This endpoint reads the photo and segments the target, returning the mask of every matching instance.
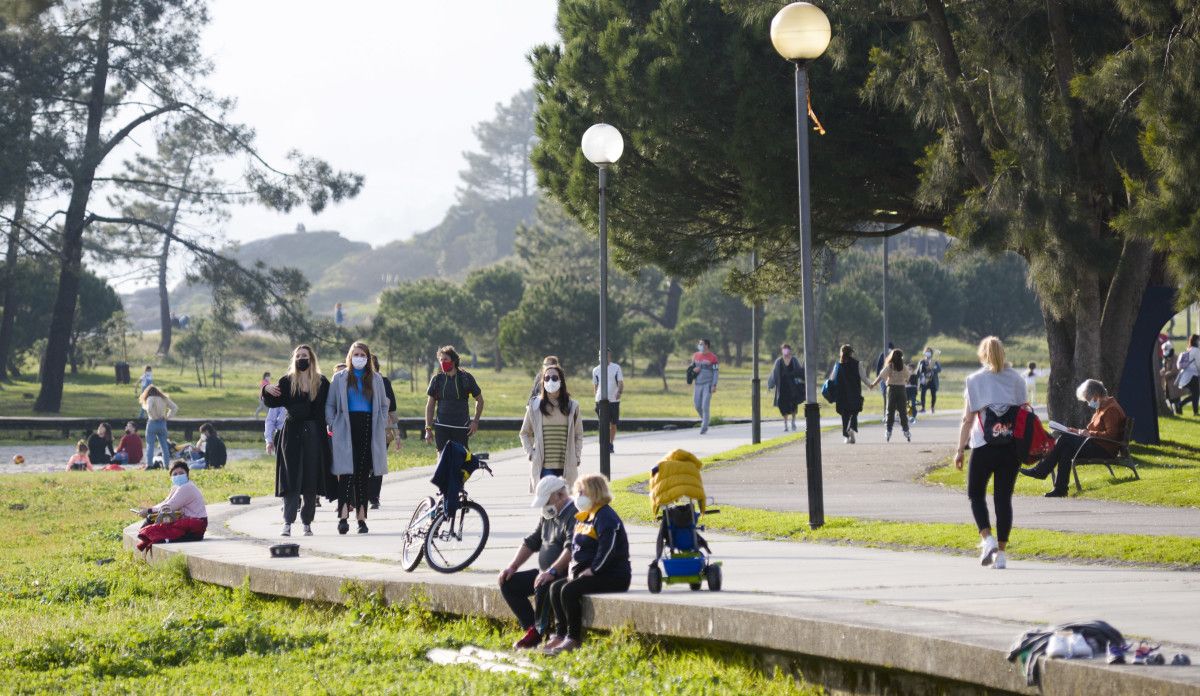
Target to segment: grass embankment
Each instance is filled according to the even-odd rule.
[[[971,554],[979,536],[973,524],[919,523],[868,520],[840,517],[828,518],[820,529],[811,531],[807,513],[771,511],[725,505],[718,500],[715,504],[721,513],[704,519],[704,524],[710,529],[745,534],[764,539],[858,545],[905,550],[929,550]],[[1119,534],[1086,534],[1016,527],[1011,533],[1010,550],[1021,557],[1051,560],[1098,561],[1161,565],[1193,569],[1200,568],[1200,538]],[[613,482],[614,505],[623,519],[633,523],[654,524],[648,496],[633,490],[650,477],[648,473]],[[1191,471],[1176,482],[1181,490],[1187,487],[1185,476],[1191,476],[1192,495],[1196,495],[1196,477],[1200,467],[1200,448],[1188,445],[1164,445],[1157,457],[1171,457],[1170,451],[1187,452],[1186,458],[1162,465],[1172,471]],[[795,434],[736,449],[708,459],[706,464],[747,458],[757,453],[803,439],[803,434]],[[969,517],[964,499],[963,516]],[[1146,492],[1147,497],[1158,497],[1153,493]],[[935,472],[944,475],[944,468]]]
[[[1131,452],[1138,463],[1140,480],[1136,480],[1127,468],[1114,467],[1115,476],[1111,476],[1103,466],[1089,465],[1078,469],[1083,491],[1077,493],[1072,480],[1069,493],[1073,496],[1140,504],[1179,507],[1200,507],[1200,420],[1190,416],[1171,416],[1159,418],[1161,444],[1157,445],[1132,444]],[[925,479],[931,483],[965,489],[967,475],[951,466],[943,466],[930,472]],[[1023,476],[1017,480],[1016,495],[1041,496],[1052,487],[1050,482]]]
[[[683,694],[710,693],[816,694],[786,677],[763,677],[749,658],[726,649],[679,648],[623,631],[595,635],[584,650],[559,659],[534,657],[547,671],[537,680],[517,675],[481,672],[466,666],[436,666],[423,657],[430,648],[470,645],[505,651],[516,635],[516,626],[477,618],[451,618],[431,614],[418,603],[385,607],[376,597],[360,596],[344,607],[277,599],[190,581],[182,564],[152,569],[121,549],[121,529],[132,520],[126,508],[158,502],[169,487],[162,472],[117,474],[15,474],[0,479],[0,533],[6,541],[0,551],[0,683],[6,693],[280,693],[646,693]],[[274,464],[263,458],[217,471],[196,471],[196,480],[211,501],[236,493],[271,494]],[[393,455],[393,467],[429,463],[427,456]]]

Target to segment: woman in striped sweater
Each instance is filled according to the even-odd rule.
[[[577,479],[583,439],[583,426],[578,402],[570,397],[562,370],[557,364],[542,369],[542,383],[540,394],[530,399],[520,433],[521,444],[531,462],[530,492],[534,491],[539,480],[544,476],[562,476],[570,485]]]

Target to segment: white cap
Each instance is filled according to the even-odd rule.
[[[533,501],[529,507],[540,508],[546,505],[551,495],[560,490],[568,489],[568,483],[562,477],[556,476],[547,476],[540,479],[537,485]]]

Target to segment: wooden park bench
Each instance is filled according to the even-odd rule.
[[[1134,418],[1127,418],[1123,439],[1119,441],[1095,436],[1087,436],[1080,446],[1071,462],[1073,476],[1077,492],[1082,490],[1076,467],[1082,465],[1104,465],[1111,475],[1115,477],[1112,465],[1125,467],[1131,470],[1135,480],[1140,480],[1137,463],[1131,456],[1130,449],[1131,435],[1133,431]],[[1116,457],[1088,458],[1080,457],[1079,453],[1087,443],[1093,440],[1117,444],[1119,448]]]

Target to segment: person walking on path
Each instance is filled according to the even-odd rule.
[[[524,539],[509,565],[499,572],[498,581],[502,595],[526,633],[512,645],[515,650],[535,648],[547,634],[550,622],[549,581],[535,587],[534,583],[540,574],[549,570],[565,551],[569,557],[575,520],[576,508],[569,495],[570,487],[565,479],[555,476],[548,476],[539,480],[531,507],[540,509],[540,518],[534,531]],[[520,567],[536,553],[538,569],[519,571]],[[535,598],[532,606],[529,600],[531,595]]]
[[[790,344],[784,343],[780,348],[781,355],[775,362],[767,383],[768,389],[775,391],[774,402],[784,420],[784,431],[788,431],[788,418],[791,417],[791,430],[796,431],[796,417],[799,403],[804,399],[804,381],[803,370],[797,358],[793,355]]]
[[[924,413],[926,409],[926,394],[930,395],[929,408],[931,413],[936,413],[936,403],[937,393],[940,387],[940,373],[942,369],[940,363],[935,357],[935,351],[930,347],[926,347],[922,358],[917,365],[916,371],[918,376],[918,386],[920,390],[920,412]]]
[[[1026,383],[1026,387],[1028,402],[1032,407],[1036,404],[1037,378],[1044,376],[1043,371],[1037,368],[1036,362],[1031,361],[1027,363],[1027,368],[1023,375]]]
[[[599,474],[590,474],[579,479],[574,486],[576,494],[574,501],[577,509],[571,553],[564,551],[551,567],[535,579],[535,588],[547,582],[551,583],[549,593],[556,626],[555,635],[544,647],[545,652],[555,655],[577,649],[582,644],[582,597],[589,594],[628,592],[631,581],[631,569],[627,534],[620,517],[610,505],[612,498],[606,478]],[[570,577],[563,577],[569,563],[571,567]]]
[[[872,388],[878,384],[886,384],[887,393],[886,428],[885,441],[890,441],[896,414],[899,413],[902,430],[906,440],[911,442],[911,433],[909,427],[907,415],[906,395],[905,391],[910,373],[908,366],[904,363],[902,351],[898,349],[893,349],[883,369],[871,384]]]
[[[393,386],[390,379],[381,372],[377,354],[371,354],[371,360],[374,371],[381,376],[388,405],[387,428],[385,435],[385,444],[389,446],[395,440],[397,452],[401,451],[401,441],[396,435],[398,419],[396,414],[397,404]],[[368,494],[370,509],[380,509],[380,499],[383,476],[371,475]]]
[[[1027,402],[1024,380],[1016,370],[1006,366],[1005,349],[999,338],[990,335],[979,343],[978,354],[982,368],[967,377],[964,392],[964,407],[954,464],[961,471],[964,464],[964,451],[969,446],[971,450],[967,490],[973,516],[980,534],[980,564],[998,569],[1006,568],[1006,548],[1013,521],[1012,496],[1019,469],[1018,455],[1011,442],[995,436],[1003,433],[1003,422],[1007,416],[1010,423],[1015,421],[1015,411]],[[996,510],[996,533],[994,537],[986,500],[989,479],[993,479],[994,503]]]
[[[125,425],[124,433],[112,458],[115,463],[130,465],[141,463],[144,450],[142,441],[137,431],[137,426],[132,420]]]
[[[534,377],[529,399],[532,399],[540,395],[542,390],[543,374],[539,371]],[[545,356],[542,362],[542,370],[551,366],[559,366],[559,360],[557,356]]]
[[[178,407],[167,395],[151,383],[142,393],[140,401],[147,418],[147,426],[146,433],[147,447],[146,456],[148,464],[153,465],[155,443],[158,444],[162,453],[162,467],[168,467],[171,461],[171,453],[169,441],[167,424],[168,420],[178,413]]]
[[[623,375],[620,365],[613,361],[611,348],[607,353],[608,380],[607,387],[609,406],[609,428],[607,448],[610,454],[614,452],[614,443],[620,419],[620,401],[624,385]],[[601,398],[600,381],[600,365],[593,368],[592,374],[595,396],[595,411],[598,417],[600,412],[599,402]]]
[[[473,375],[459,368],[460,358],[453,345],[448,345],[438,349],[437,356],[441,371],[434,375],[427,390],[427,401],[425,415],[425,439],[440,452],[447,442],[453,440],[469,450],[469,438],[477,432],[485,401]],[[473,397],[475,401],[474,417],[469,416],[468,399]]]
[[[1115,398],[1109,396],[1106,388],[1099,380],[1089,379],[1079,385],[1076,391],[1077,398],[1096,412],[1084,430],[1074,429],[1070,432],[1059,433],[1054,449],[1032,468],[1019,470],[1022,474],[1043,480],[1057,468],[1053,489],[1046,493],[1044,497],[1066,497],[1068,494],[1073,458],[1116,458],[1127,427],[1127,416]]]
[[[311,536],[317,498],[325,491],[331,458],[330,439],[327,434],[325,413],[329,392],[329,381],[321,374],[317,355],[310,346],[302,344],[295,348],[288,369],[275,385],[264,387],[261,392],[266,405],[271,408],[282,408],[286,415],[279,430],[268,435],[272,440],[267,444],[276,451],[275,496],[284,499],[282,536],[289,536],[298,511],[305,536]]]
[[[374,369],[369,349],[365,343],[356,340],[347,353],[348,369],[336,373],[331,380],[329,394],[325,407],[325,418],[332,432],[332,472],[338,479],[338,532],[345,535],[349,530],[348,518],[351,511],[355,511],[358,534],[366,534],[372,476],[382,476],[388,472],[386,433],[388,426],[388,401],[382,377]]]
[[[866,375],[866,368],[854,356],[854,349],[850,344],[841,345],[839,361],[835,364],[831,379],[832,381],[835,409],[842,418],[843,444],[855,444],[858,426],[858,415],[863,410],[864,402],[862,386],[872,386]]]
[[[694,407],[701,421],[700,435],[707,434],[711,413],[711,400],[717,389],[719,372],[719,359],[710,349],[711,345],[709,339],[699,339],[689,367],[694,376],[693,389]]]
[[[534,492],[542,478],[548,476],[563,477],[569,486],[576,480],[581,459],[583,442],[583,427],[579,403],[570,397],[562,370],[555,365],[542,370],[543,383],[542,394],[529,401],[519,435],[522,447],[531,463],[529,492]]]
[[[259,384],[259,396],[258,405],[255,410],[254,414],[254,418],[258,417],[259,413],[268,410],[262,397],[262,389],[271,383],[270,376],[270,372],[264,372]]]
[[[90,462],[94,465],[106,465],[112,462],[115,454],[110,426],[103,421],[88,438],[87,442]]]
[[[874,371],[877,377],[883,371],[887,359],[895,347],[893,343],[889,341],[886,348],[878,355],[874,365]],[[886,383],[880,383],[879,387],[883,401],[883,411],[886,416],[887,410],[887,387]]]
[[[1180,400],[1178,410],[1181,415],[1183,405],[1191,402],[1193,416],[1200,415],[1200,334],[1193,334],[1189,339],[1189,347],[1179,357],[1177,364],[1179,372],[1175,382],[1179,387],[1187,389],[1189,393],[1187,397]]]

